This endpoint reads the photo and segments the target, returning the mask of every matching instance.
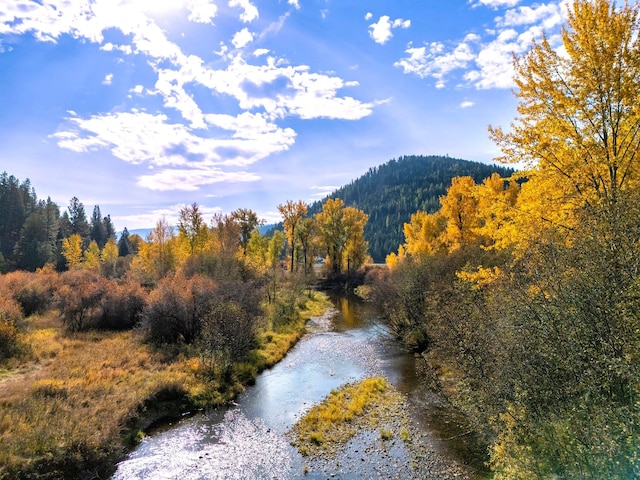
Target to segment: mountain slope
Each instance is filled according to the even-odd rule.
[[[341,198],[347,206],[353,206],[362,210],[370,216],[365,231],[365,236],[369,244],[370,254],[375,262],[383,262],[387,254],[396,251],[399,245],[404,242],[403,225],[410,221],[410,215],[419,210],[434,212],[440,208],[439,198],[446,193],[453,177],[462,176],[471,176],[478,183],[495,172],[503,176],[509,176],[514,170],[499,166],[441,156],[404,156],[397,159],[393,159],[383,165],[371,168],[366,174],[337,190],[323,200],[312,204],[309,209],[309,214],[313,215],[321,211],[323,202],[328,198]]]

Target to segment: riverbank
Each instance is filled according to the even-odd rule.
[[[271,324],[260,330],[257,339],[258,347],[241,363],[233,365],[229,375],[213,376],[204,370],[201,360],[195,351],[186,347],[156,348],[146,343],[136,331],[66,334],[55,311],[32,319],[24,340],[30,347],[29,358],[8,366],[0,374],[0,479],[98,478],[108,475],[117,461],[142,437],[145,429],[163,419],[227,403],[243,390],[245,384],[253,382],[258,372],[273,365],[281,359],[304,333],[304,326],[307,319],[321,314],[330,304],[326,296],[314,292],[295,301],[297,313],[292,320],[275,327]]]

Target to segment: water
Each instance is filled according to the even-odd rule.
[[[143,439],[141,443],[117,468],[113,480],[150,479],[242,479],[351,478],[409,478],[412,474],[410,456],[402,442],[394,442],[384,453],[374,446],[380,439],[368,432],[364,432],[349,443],[342,454],[321,465],[311,464],[290,445],[285,433],[314,404],[325,398],[334,388],[372,376],[383,375],[402,392],[411,393],[419,386],[413,356],[407,353],[377,325],[368,306],[344,297],[335,297],[336,309],[322,317],[311,320],[308,325],[309,332],[279,364],[258,376],[255,385],[248,388],[231,406],[187,419],[170,428]],[[427,420],[422,427],[432,428]]]

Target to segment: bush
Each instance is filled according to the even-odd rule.
[[[108,286],[100,300],[101,313],[97,320],[97,327],[104,329],[122,330],[133,328],[140,320],[144,309],[146,305],[147,294],[138,282],[130,280],[125,282],[111,281],[108,282]]]
[[[54,299],[63,316],[62,320],[69,330],[75,332],[85,330],[96,323],[102,312],[100,304],[108,283],[100,274],[92,271],[74,269],[60,275],[60,285],[54,295]]]
[[[27,317],[37,313],[42,313],[52,304],[54,284],[57,274],[49,268],[41,269],[36,273],[20,271],[12,272],[3,276],[1,281],[2,285],[1,288],[12,296],[18,303],[22,309],[23,314]]]
[[[4,296],[0,296],[0,361],[14,356],[19,350],[18,324],[23,318],[21,310],[19,306],[15,300],[9,297]]]
[[[203,318],[207,315],[213,304],[217,291],[217,284],[211,279],[198,275],[188,278],[179,273],[164,278],[150,294],[148,303],[143,312],[143,325],[147,338],[154,343],[175,343],[182,341],[187,344],[193,343],[198,337],[201,331]]]

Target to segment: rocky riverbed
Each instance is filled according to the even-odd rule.
[[[336,422],[326,434],[326,439],[321,444],[312,440],[300,421],[287,433],[305,458],[303,473],[310,478],[345,478],[424,479],[469,479],[468,471],[450,458],[442,455],[430,436],[416,426],[414,421],[410,418],[407,397],[387,383],[385,388],[375,400],[375,405],[365,409],[363,413],[346,422]]]

